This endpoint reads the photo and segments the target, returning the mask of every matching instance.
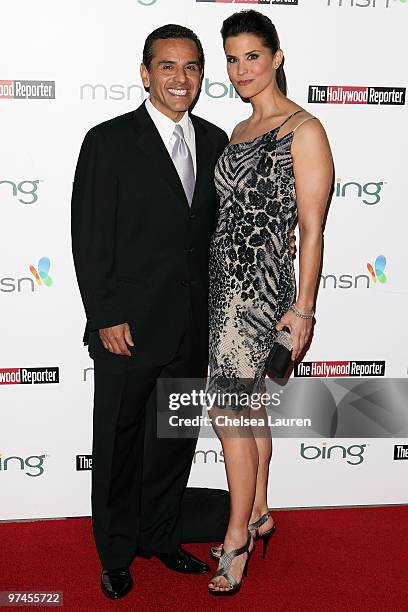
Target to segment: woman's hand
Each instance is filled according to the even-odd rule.
[[[310,337],[313,325],[313,319],[304,319],[297,316],[292,310],[288,310],[275,327],[280,332],[285,326],[289,328],[293,346],[291,359],[294,361],[300,355],[307,343]],[[304,314],[310,314],[305,312]]]
[[[293,229],[290,229],[289,234],[289,239],[290,251],[292,258],[294,258],[296,254],[296,238],[295,233]]]

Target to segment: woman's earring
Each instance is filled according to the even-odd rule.
[[[279,65],[275,65],[275,66],[276,71],[279,67]]]

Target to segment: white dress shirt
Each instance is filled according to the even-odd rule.
[[[156,127],[171,157],[175,139],[174,134],[174,130],[176,123],[161,112],[152,104],[149,97],[145,103],[146,108]],[[197,174],[196,165],[196,148],[194,127],[187,111],[186,111],[178,124],[182,127],[186,143],[191,153],[195,175]]]

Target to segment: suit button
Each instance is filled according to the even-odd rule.
[[[189,248],[187,252],[189,253],[187,254],[192,254],[194,252],[194,248],[192,247],[190,248]]]
[[[189,281],[187,280],[183,280],[182,282],[181,280],[181,285],[185,287],[189,286]]]
[[[191,213],[190,211],[189,218],[189,219],[193,219],[197,216],[196,215],[195,213]]]

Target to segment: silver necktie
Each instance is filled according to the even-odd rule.
[[[195,185],[195,176],[192,156],[184,137],[183,129],[180,125],[176,125],[174,130],[175,142],[173,147],[171,156],[180,178],[190,207],[192,202]]]

